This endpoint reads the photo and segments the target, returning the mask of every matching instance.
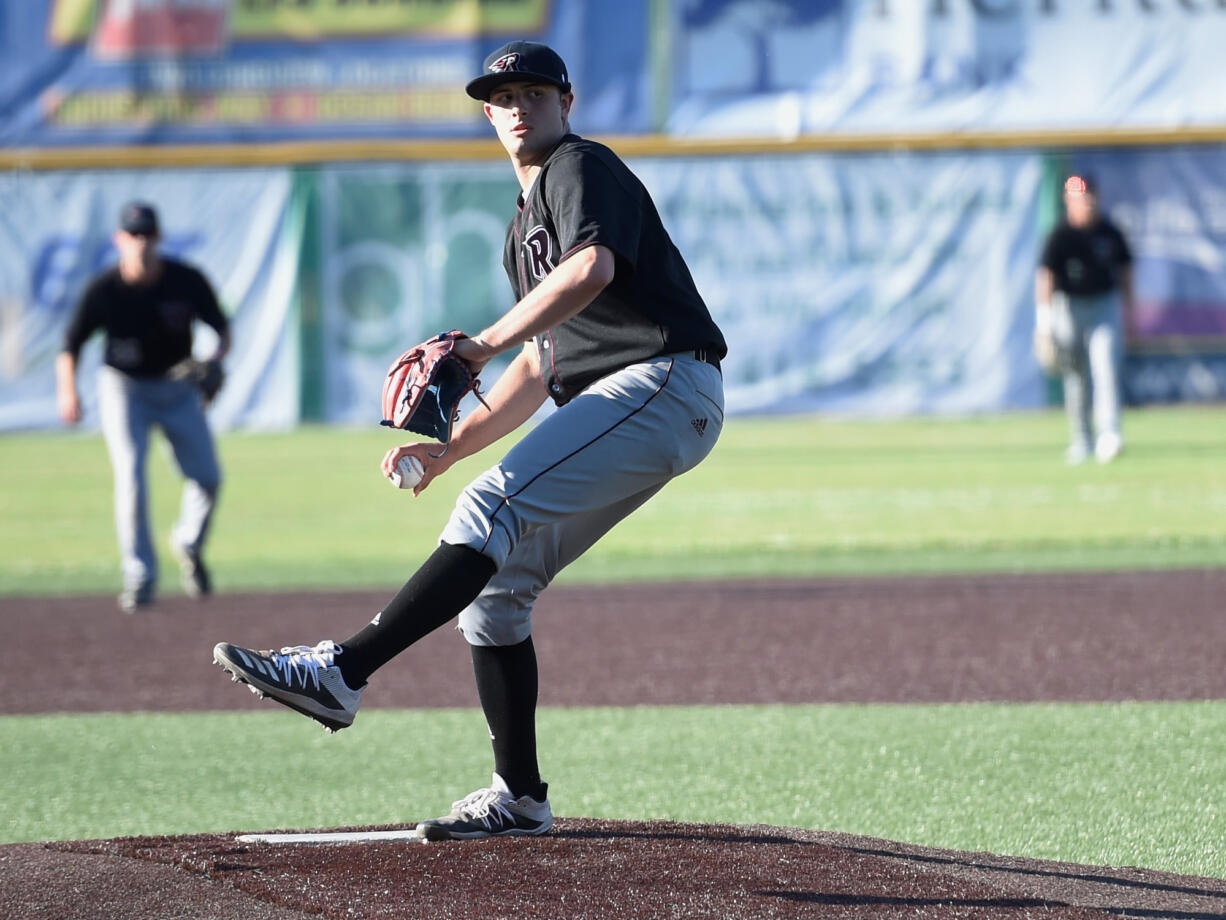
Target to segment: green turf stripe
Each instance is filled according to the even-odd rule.
[[[541,753],[558,815],[768,824],[844,831],[922,844],[1106,865],[1138,865],[1199,875],[1226,877],[1226,735],[1221,731],[1226,703],[753,706],[544,710],[541,714]],[[0,717],[0,769],[5,777],[3,836],[7,841],[408,822],[445,810],[452,800],[489,780],[488,740],[478,711],[365,711],[354,728],[330,737],[289,713]]]
[[[801,575],[1226,565],[1226,407],[1180,408],[1129,412],[1127,453],[1116,464],[1069,469],[1061,463],[1065,421],[1058,411],[972,419],[910,419],[887,422],[733,418],[710,460],[674,483],[615,529],[562,577],[571,581],[621,581],[646,578],[695,578],[781,574]],[[396,435],[382,430],[305,428],[290,433],[224,436],[220,448],[227,475],[209,554],[219,591],[248,588],[398,586],[431,550],[463,483],[499,456],[499,447],[461,463],[417,500],[391,487],[378,475],[378,462]],[[108,461],[99,437],[44,435],[6,435],[0,448],[0,595],[115,591],[118,585]],[[178,480],[162,450],[153,450],[153,509],[160,548],[178,510]],[[163,590],[178,591],[173,564],[163,571]]]

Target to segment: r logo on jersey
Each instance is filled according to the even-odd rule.
[[[516,72],[519,70],[519,63],[520,57],[519,53],[510,53],[499,58],[489,65],[489,71],[499,73]]]
[[[521,245],[524,247],[526,264],[534,277],[539,283],[554,267],[551,238],[545,226],[537,226],[528,232]]]

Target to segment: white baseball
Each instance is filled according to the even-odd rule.
[[[422,480],[424,469],[420,461],[412,455],[405,455],[398,462],[389,478],[393,485],[400,489],[412,489]]]

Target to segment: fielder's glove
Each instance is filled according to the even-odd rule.
[[[1033,340],[1033,353],[1043,373],[1048,376],[1057,376],[1070,365],[1071,356],[1067,347],[1061,342],[1056,325],[1056,306],[1050,303],[1037,304],[1035,329]]]
[[[1060,373],[1062,366],[1061,355],[1054,336],[1050,331],[1036,330],[1033,341],[1034,354],[1039,365],[1044,374],[1048,376],[1055,376]]]
[[[172,366],[166,374],[169,379],[186,381],[198,389],[206,406],[211,403],[224,384],[225,376],[224,370],[219,360],[203,361],[189,357]]]
[[[448,443],[454,423],[459,415],[459,403],[471,391],[489,409],[480,393],[479,382],[468,363],[453,353],[455,342],[466,337],[463,332],[452,330],[438,335],[406,351],[392,363],[385,378],[382,391],[382,425],[410,431],[433,438],[444,444]]]

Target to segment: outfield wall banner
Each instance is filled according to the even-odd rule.
[[[489,52],[513,37],[548,41],[566,58],[578,94],[575,128],[590,134],[618,135],[660,132],[680,136],[781,137],[993,130],[1148,129],[1226,126],[1219,50],[1226,45],[1226,3],[1216,0],[624,0],[597,3],[578,0],[16,0],[0,5],[0,148],[477,137],[487,130],[479,106],[462,91]]]
[[[313,274],[319,285],[318,365],[307,369],[322,390],[321,419],[332,423],[378,424],[378,397],[389,364],[404,350],[438,332],[454,328],[474,332],[486,327],[512,306],[511,292],[501,261],[504,234],[520,189],[508,164],[501,162],[464,164],[407,164],[323,168],[314,173],[318,186],[319,266]],[[505,362],[497,361],[482,374],[486,387],[492,386]]]
[[[1029,155],[857,156],[793,155],[733,160],[652,158],[630,162],[646,183],[733,350],[723,364],[730,413],[827,411],[884,415],[984,412],[1043,404],[1044,383],[1030,351],[1039,160]],[[505,229],[519,189],[505,163],[327,168],[319,171],[321,361],[304,372],[321,375],[324,421],[370,425],[387,365],[406,347],[444,328],[480,329],[510,307],[510,289],[500,262]],[[500,367],[485,374],[491,386]]]
[[[53,363],[70,310],[89,274],[109,260],[109,231],[122,200],[140,193],[162,207],[168,249],[196,262],[213,278],[236,325],[230,380],[211,416],[218,427],[279,428],[302,419],[298,395],[304,386],[320,393],[310,418],[331,423],[377,425],[377,397],[387,366],[403,349],[444,328],[480,329],[512,306],[500,252],[519,188],[505,162],[324,167],[299,172],[254,170],[45,174],[25,178],[3,208],[0,429],[55,426]],[[733,349],[723,365],[730,413],[832,412],[884,415],[987,412],[1043,404],[1044,384],[1030,353],[1039,159],[1029,155],[794,155],[731,160],[650,158],[634,161]],[[92,417],[90,374],[101,351],[95,344],[85,355],[87,413]],[[492,386],[505,361],[483,375]],[[299,317],[292,307],[300,302],[313,305]]]
[[[301,215],[292,205],[288,169],[232,171],[168,170],[155,173],[124,171],[28,174],[0,186],[0,430],[59,426],[55,396],[54,359],[62,346],[64,332],[89,277],[115,261],[112,235],[122,203],[133,198],[149,199],[160,211],[164,251],[200,267],[210,279],[232,324],[233,348],[226,362],[228,381],[209,412],[214,428],[285,428],[298,422],[298,338],[292,307],[296,278]],[[96,334],[82,351],[79,380],[87,430],[97,427],[95,375],[102,356],[102,334]],[[194,351],[202,357],[211,353],[217,338],[210,328],[198,324]]]
[[[809,134],[905,133],[955,130],[1167,128],[1226,125],[1221,49],[1226,46],[1226,4],[1210,0],[756,0],[699,0],[673,5],[672,101],[667,130],[674,135],[785,137]]]
[[[636,164],[733,350],[723,365],[729,412],[840,412],[880,415],[983,412],[1042,405],[1044,384],[1031,352],[1034,266],[1037,253],[1036,195],[1042,170],[1039,157],[1025,154],[885,155],[797,155],[720,160],[658,160]]]
[[[1124,387],[1130,401],[1139,403],[1218,399],[1226,398],[1226,151],[1222,147],[1082,152],[1069,157],[1071,169],[1097,179],[1101,205],[1127,235],[1133,251],[1136,307],[1129,338],[1132,352],[1126,365]]]
[[[102,0],[23,0],[0,5],[0,147],[88,146],[122,144],[191,144],[375,138],[468,137],[489,131],[478,103],[464,95],[463,86],[480,73],[484,56],[512,38],[548,41],[564,55],[584,99],[582,128],[590,132],[639,132],[647,129],[647,0],[593,4],[575,0]]]

